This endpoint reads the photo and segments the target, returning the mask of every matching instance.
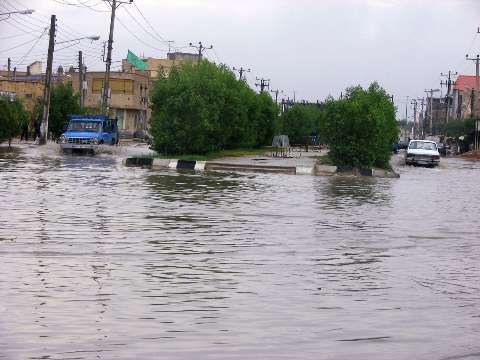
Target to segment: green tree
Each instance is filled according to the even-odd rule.
[[[53,139],[55,140],[59,138],[63,132],[64,126],[68,124],[68,115],[73,114],[80,114],[84,113],[84,109],[79,106],[79,94],[75,94],[70,83],[66,84],[61,83],[52,88],[51,94],[49,114],[48,127]],[[41,100],[36,104],[34,112],[38,119],[43,116],[43,103]]]
[[[305,143],[305,138],[313,134],[318,134],[322,117],[323,119],[322,113],[318,107],[314,105],[307,105],[297,104],[283,113],[281,118],[282,128],[282,133],[289,136],[290,144],[301,144]]]
[[[359,86],[347,89],[346,97],[341,100],[331,100],[327,102],[325,110],[325,120],[322,126],[322,130],[330,147],[330,156],[334,163],[341,165],[349,165],[359,167],[388,167],[391,154],[391,146],[398,136],[398,128],[395,118],[395,108],[384,89],[374,81],[366,91]]]
[[[0,142],[3,141],[8,140],[9,148],[11,145],[11,140],[20,134],[23,126],[27,123],[29,117],[28,113],[25,109],[23,103],[18,99],[11,101],[5,98],[0,97]]]
[[[151,125],[154,148],[159,152],[165,154],[202,154],[212,151],[242,147],[254,147],[264,145],[269,142],[274,131],[277,109],[271,98],[266,94],[257,95],[245,82],[237,80],[232,72],[224,65],[217,65],[203,60],[200,64],[186,63],[177,68],[173,68],[169,75],[161,74],[153,86],[151,97],[152,110]]]

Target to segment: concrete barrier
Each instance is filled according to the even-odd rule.
[[[315,175],[326,176],[331,176],[337,173],[337,168],[336,166],[322,165],[315,165],[315,167],[314,171]]]
[[[383,178],[400,178],[399,174],[392,170],[374,169],[360,169],[349,166],[343,166],[341,167],[317,164],[313,167],[307,166],[296,166],[296,167],[264,165],[256,164],[252,165],[248,164],[231,164],[219,162],[195,161],[142,157],[133,157],[122,160],[123,165],[128,166],[179,169],[189,169],[199,171],[212,170],[235,171],[265,172],[282,173],[302,175],[309,175],[330,176],[334,175],[345,176],[361,176]]]
[[[294,172],[298,175],[313,175],[314,171],[314,167],[296,166],[296,171]]]

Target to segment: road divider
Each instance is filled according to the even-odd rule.
[[[400,178],[399,174],[392,170],[374,169],[360,169],[349,166],[344,166],[340,167],[327,165],[303,166],[305,165],[291,166],[284,166],[261,164],[229,163],[221,161],[203,161],[168,159],[164,159],[144,157],[131,157],[123,160],[123,165],[131,167],[144,167],[156,169],[179,169],[201,171],[230,171],[253,172],[276,173],[303,175],[332,176],[334,175],[341,176],[356,176],[386,178]]]

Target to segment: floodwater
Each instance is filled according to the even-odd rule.
[[[400,168],[401,179],[369,179],[261,174],[203,173],[126,168],[121,165],[122,154],[101,154],[97,156],[62,156],[49,147],[22,146],[14,152],[0,151],[0,359],[416,359],[480,359],[480,163],[444,158],[441,168]]]

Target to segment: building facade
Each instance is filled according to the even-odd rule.
[[[464,119],[472,116],[474,109],[474,101],[475,79],[476,77],[472,75],[459,75],[457,78],[453,87],[452,96],[452,106],[450,112],[451,117],[455,118]],[[477,104],[480,105],[480,100]]]

